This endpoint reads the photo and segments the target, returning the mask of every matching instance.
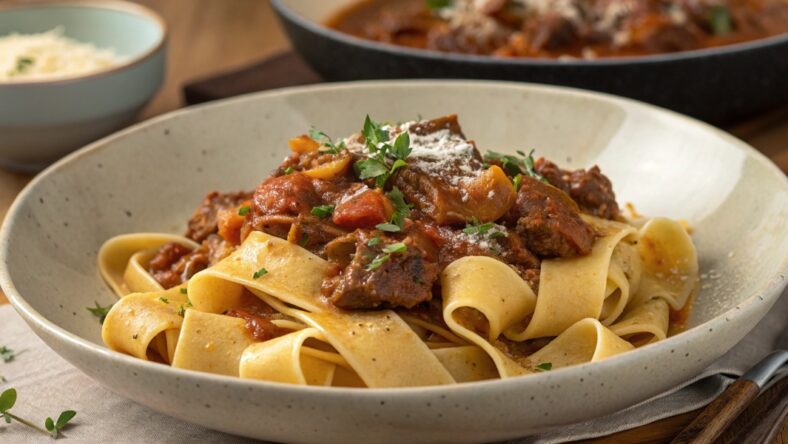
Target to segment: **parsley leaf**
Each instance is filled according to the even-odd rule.
[[[251,207],[249,206],[243,206],[238,209],[238,215],[241,216],[245,216],[249,214],[251,210]]]
[[[722,5],[716,5],[711,8],[709,15],[709,25],[715,35],[725,35],[730,33],[733,27],[730,13],[726,6]]]
[[[86,307],[87,310],[91,312],[94,316],[98,317],[102,325],[108,313],[114,304],[109,305],[104,307],[98,304],[98,302],[94,300],[95,306],[94,308]]]
[[[268,272],[265,267],[261,267],[260,269],[253,274],[253,278],[256,279],[257,279],[266,275]]]
[[[478,221],[474,221],[473,223],[467,226],[463,230],[464,233],[469,234],[478,234],[482,235],[486,233],[495,226],[492,222],[482,224],[479,224]]]
[[[26,71],[29,67],[33,65],[35,61],[34,59],[27,57],[19,57],[16,64],[15,71],[10,74],[20,74]]]
[[[0,413],[5,413],[12,408],[15,404],[17,397],[17,392],[13,387],[4,391],[0,395]]]
[[[404,131],[399,134],[395,140],[391,153],[395,158],[399,160],[403,160],[409,156],[413,149],[410,146],[410,139],[408,131]]]
[[[286,175],[290,174],[294,172],[294,168],[292,166],[288,166],[284,171],[285,176]]]
[[[382,223],[384,224],[379,224],[374,227],[377,229],[386,232],[400,232],[401,228],[397,225],[392,223]]]
[[[513,183],[515,191],[516,192],[520,190],[522,179],[522,174],[517,174],[513,179]]]
[[[372,246],[378,245],[383,240],[379,237],[374,237],[367,242],[367,245],[371,247]]]
[[[521,158],[512,155],[508,155],[489,150],[484,156],[485,162],[489,163],[493,161],[499,162],[504,170],[510,175],[515,177],[515,186],[518,191],[522,178],[517,181],[517,175],[523,175],[531,177],[546,183],[550,183],[544,177],[535,170],[533,156],[534,150],[531,150],[527,155],[522,151],[517,151]]]
[[[541,363],[536,366],[536,370],[541,372],[550,371],[552,368],[552,363],[550,362],[544,362],[546,363]]]
[[[495,224],[491,222],[481,223],[474,217],[473,220],[469,223],[466,226],[462,231],[466,234],[471,235],[487,236],[489,238],[500,238],[508,236],[505,230],[500,230],[490,231],[495,228]]]
[[[390,259],[390,254],[383,254],[385,255],[380,255],[374,258],[366,268],[366,271],[372,271],[378,268]]]
[[[180,293],[183,294],[187,294],[188,292],[187,287],[183,287],[181,288],[180,289]]]
[[[169,301],[167,297],[161,296],[159,299],[166,304],[169,304]]]
[[[47,417],[45,423],[46,430],[50,432],[51,436],[56,439],[59,435],[60,430],[64,428],[68,422],[76,416],[76,412],[72,410],[68,410],[62,412],[55,423],[51,417]]]
[[[45,420],[44,425],[45,429],[42,428],[25,419],[18,417],[9,410],[14,407],[17,399],[17,393],[14,388],[10,388],[0,393],[0,416],[4,419],[6,423],[10,424],[12,420],[45,434],[49,435],[53,438],[57,438],[60,431],[66,426],[68,422],[76,416],[76,412],[72,410],[68,410],[61,412],[56,422],[49,417]]]
[[[452,0],[425,0],[426,4],[429,9],[440,9],[452,6]]]
[[[186,309],[189,308],[193,307],[193,306],[191,302],[187,297],[187,301],[178,308],[177,313],[179,316],[184,317]]]
[[[370,178],[375,178],[387,174],[389,170],[388,166],[383,162],[374,158],[368,158],[370,159],[359,160],[354,164],[354,168],[360,179],[363,180]]]
[[[362,131],[367,149],[370,155],[368,159],[357,161],[354,165],[354,169],[361,180],[374,178],[377,187],[383,188],[388,180],[395,171],[407,165],[405,159],[411,152],[409,132],[404,131],[399,134],[394,141],[393,145],[389,144],[390,133],[381,124],[374,121],[367,115],[365,119],[364,126]],[[393,158],[393,163],[389,167],[389,158]]]
[[[309,137],[323,145],[320,150],[323,152],[331,154],[338,154],[342,151],[346,149],[345,142],[341,141],[337,144],[325,133],[321,131],[317,130],[314,127],[309,129]]]
[[[379,151],[379,145],[388,143],[389,137],[389,132],[383,129],[381,125],[373,120],[367,114],[362,131],[368,150],[373,154]]]
[[[321,206],[316,206],[311,209],[311,214],[321,219],[325,219],[331,216],[335,208],[333,205],[319,205]]]
[[[400,243],[396,243],[385,246],[382,250],[387,253],[393,254],[398,253],[404,253],[407,251],[407,247],[405,243],[399,242]]]
[[[1,348],[0,346],[0,359],[1,359],[6,363],[13,361],[18,354],[23,353],[20,351],[21,352],[16,352],[6,346],[2,346]]]
[[[404,195],[398,187],[395,187],[390,191],[386,195],[392,203],[395,210],[391,218],[391,223],[399,227],[399,231],[404,228],[405,218],[410,216],[411,211],[411,207],[404,199]]]

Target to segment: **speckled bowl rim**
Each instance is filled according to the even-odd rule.
[[[304,17],[284,4],[285,0],[271,0],[272,7],[280,14],[301,27],[330,40],[334,40],[349,45],[380,52],[395,56],[405,56],[430,61],[435,60],[498,66],[553,67],[570,66],[574,67],[619,66],[673,62],[683,60],[729,55],[770,46],[788,45],[788,33],[755,40],[716,47],[662,54],[639,56],[629,56],[607,57],[590,60],[577,58],[568,60],[531,58],[523,57],[507,58],[478,55],[449,53],[425,49],[416,49],[359,38],[333,29]]]
[[[744,300],[724,313],[704,323],[661,341],[597,362],[583,364],[515,378],[470,382],[447,386],[435,386],[400,388],[345,388],[306,386],[239,378],[174,368],[128,356],[91,342],[65,330],[44,317],[25,301],[14,285],[7,266],[11,231],[15,223],[22,223],[19,214],[24,203],[33,197],[35,187],[66,166],[112,147],[112,142],[144,128],[182,115],[216,107],[224,107],[268,97],[287,96],[294,93],[311,93],[329,90],[342,91],[367,88],[374,89],[395,86],[421,86],[450,85],[459,89],[482,85],[509,87],[522,91],[529,90],[561,96],[573,96],[606,102],[653,113],[657,116],[680,120],[717,135],[782,180],[784,193],[788,193],[788,179],[777,166],[761,153],[737,138],[710,125],[668,110],[633,100],[605,94],[564,87],[540,85],[517,82],[458,80],[385,80],[373,81],[343,82],[288,88],[236,97],[178,110],[140,123],[95,142],[65,157],[49,167],[33,179],[16,198],[9,210],[0,232],[0,285],[17,311],[26,321],[57,339],[68,343],[83,352],[99,355],[114,365],[128,366],[132,369],[146,370],[158,375],[170,374],[205,384],[221,384],[235,388],[263,387],[278,393],[294,393],[341,399],[407,398],[420,399],[449,392],[453,394],[474,392],[480,390],[503,392],[516,389],[526,381],[548,383],[558,376],[569,379],[591,371],[601,373],[612,372],[620,364],[632,360],[653,349],[691,341],[728,321],[746,314],[746,308],[758,303],[767,303],[763,295],[771,295],[775,302],[786,283],[785,276],[788,272],[788,254],[783,260],[779,270]]]
[[[150,48],[116,66],[106,69],[81,75],[74,75],[62,78],[29,80],[14,82],[0,82],[0,91],[4,88],[25,87],[41,85],[63,85],[92,80],[98,78],[115,74],[122,71],[130,69],[143,63],[162,50],[169,38],[169,29],[167,23],[158,13],[143,5],[121,0],[45,0],[32,4],[20,4],[0,5],[0,14],[8,11],[17,10],[43,9],[53,7],[74,7],[110,10],[138,16],[147,19],[159,27],[161,31],[161,36]]]

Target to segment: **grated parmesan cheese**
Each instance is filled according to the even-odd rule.
[[[79,42],[64,36],[64,27],[58,27],[47,32],[36,34],[20,34],[14,33],[0,38],[0,82],[6,82],[63,78],[87,74],[103,70],[120,64],[124,59],[110,49],[100,49],[91,44]]]

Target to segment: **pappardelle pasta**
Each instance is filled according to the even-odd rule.
[[[448,384],[525,375],[603,359],[665,338],[672,329],[671,314],[686,309],[699,280],[696,252],[686,228],[675,220],[621,215],[610,181],[597,167],[569,171],[531,153],[481,155],[474,142],[466,139],[455,116],[395,124],[380,124],[367,117],[362,132],[337,141],[316,129],[289,142],[292,154],[252,192],[209,193],[189,221],[186,236],[152,233],[123,234],[107,241],[99,252],[99,268],[119,298],[105,318],[101,334],[108,348],[140,358],[181,368],[254,379],[304,385],[381,388]]]

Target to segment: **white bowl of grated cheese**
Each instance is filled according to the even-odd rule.
[[[122,1],[83,1],[76,0],[19,6],[0,7],[0,167],[23,171],[38,171],[65,154],[128,125],[159,89],[164,79],[166,26],[159,16],[145,7]]]

